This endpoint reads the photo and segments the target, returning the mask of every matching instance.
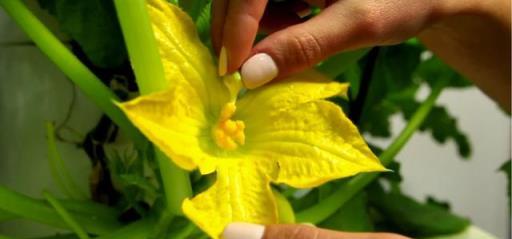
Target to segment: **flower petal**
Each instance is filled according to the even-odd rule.
[[[155,36],[159,49],[166,77],[170,88],[179,85],[186,86],[194,90],[194,94],[189,96],[201,99],[201,103],[208,106],[204,109],[215,113],[219,112],[222,105],[229,100],[229,93],[219,77],[217,75],[214,62],[209,51],[201,42],[198,36],[195,25],[191,18],[178,7],[163,0],[150,0],[147,5]]]
[[[269,184],[269,173],[273,170],[271,165],[268,165],[268,161],[257,160],[252,158],[234,160],[220,165],[217,171],[217,179],[214,185],[204,192],[191,199],[185,200],[183,204],[183,210],[186,215],[190,219],[211,237],[215,238],[219,238],[226,225],[232,222],[244,222],[260,224],[278,223],[278,213],[276,203]]]
[[[249,114],[257,112],[280,110],[288,108],[292,108],[300,104],[320,99],[336,96],[347,96],[348,84],[336,82],[329,79],[320,73],[313,70],[309,70],[282,80],[275,82],[247,92],[237,103],[238,110],[237,115],[243,118],[250,117]]]
[[[277,161],[280,169],[273,181],[277,183],[284,183],[298,188],[314,187],[330,180],[350,176],[362,172],[381,171],[385,170],[378,159],[367,146],[357,129],[345,115],[338,106],[328,101],[321,100],[306,103],[287,109],[268,112],[260,112],[251,118],[243,119],[246,123],[246,144],[253,146],[249,149],[252,155],[256,155]]]
[[[210,156],[204,153],[201,139],[205,137],[207,121],[200,107],[189,107],[189,105],[199,105],[199,99],[189,97],[191,89],[187,87],[175,87],[175,88],[161,92],[139,97],[134,100],[125,103],[119,104],[120,107],[135,126],[140,129],[143,134],[166,154],[171,157],[176,164],[183,168],[190,170],[194,169],[199,163],[206,161]]]

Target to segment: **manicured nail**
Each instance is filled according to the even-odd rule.
[[[224,76],[227,72],[228,59],[227,58],[227,51],[225,47],[223,46],[221,49],[219,57],[218,66],[218,72],[219,76]]]
[[[223,233],[223,239],[262,239],[263,237],[265,228],[261,225],[245,223],[230,223],[225,229]]]
[[[300,10],[295,13],[300,17],[298,18],[301,18],[302,19],[310,15],[311,15],[312,11],[310,8],[306,8],[301,10]]]
[[[253,56],[246,61],[243,65],[241,69],[241,73],[243,82],[246,88],[253,89],[265,84],[270,81],[278,75],[278,69],[276,64],[272,58],[268,54],[260,53]]]

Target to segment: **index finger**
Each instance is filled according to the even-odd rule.
[[[249,55],[258,30],[259,23],[265,10],[268,0],[229,0],[227,8],[227,16],[226,16],[223,28],[221,52],[221,61],[222,61],[222,54],[225,53],[225,69],[219,69],[219,74],[222,75],[232,72],[239,68],[244,61]],[[219,67],[223,65],[223,61],[219,63]]]

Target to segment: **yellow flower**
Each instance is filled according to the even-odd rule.
[[[193,198],[183,201],[183,212],[195,223],[213,238],[218,238],[227,224],[236,221],[264,224],[279,222],[275,199],[270,185],[283,183],[298,188],[314,187],[330,180],[350,176],[360,172],[381,171],[385,170],[377,158],[370,150],[354,126],[338,106],[322,99],[346,94],[348,85],[330,81],[320,74],[313,71],[308,71],[248,92],[237,98],[240,82],[236,75],[221,78],[217,76],[214,62],[208,49],[200,43],[192,20],[177,7],[162,0],[152,0],[147,4],[165,72],[168,88],[159,92],[139,97],[120,106],[132,122],[157,146],[179,166],[188,170],[198,169],[203,174],[216,173],[216,181],[213,186]]]

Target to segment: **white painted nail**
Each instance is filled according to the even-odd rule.
[[[232,223],[228,225],[225,229],[223,233],[223,239],[262,239],[264,234],[265,227],[261,225],[247,223],[243,223],[235,222],[237,223]]]
[[[243,65],[241,69],[241,74],[243,82],[246,88],[253,89],[265,84],[270,81],[278,75],[278,69],[276,64],[272,58],[268,54],[260,53],[253,56],[246,61]]]

